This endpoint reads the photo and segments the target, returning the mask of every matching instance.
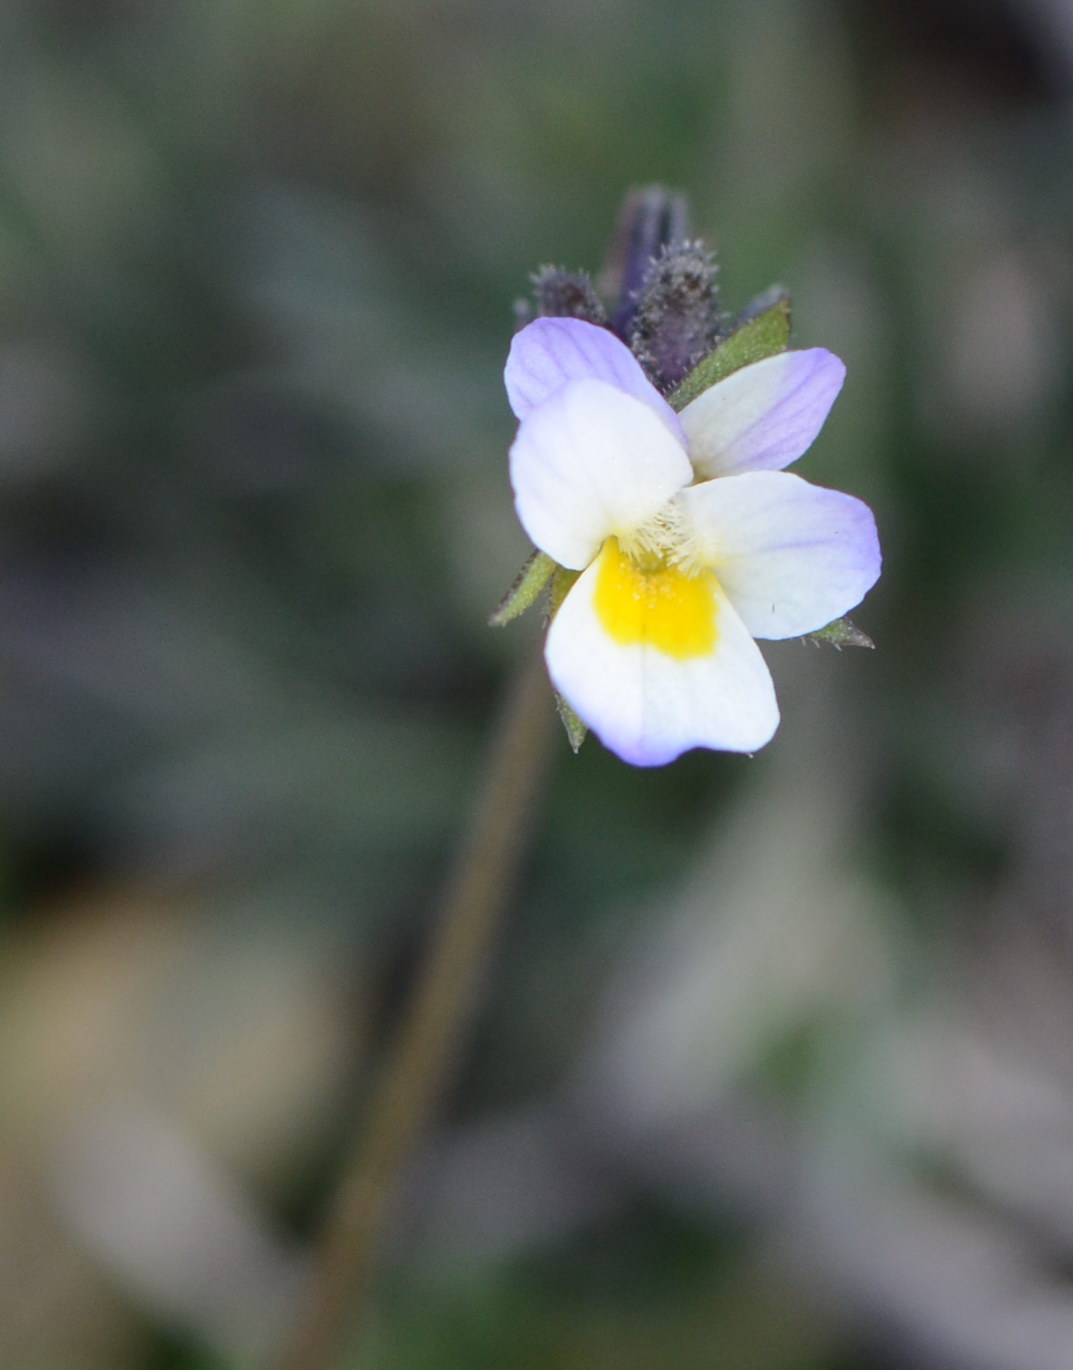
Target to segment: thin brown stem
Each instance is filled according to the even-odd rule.
[[[424,966],[374,1092],[369,1112],[330,1205],[317,1246],[308,1302],[279,1370],[328,1370],[368,1318],[372,1286],[384,1223],[402,1173],[444,1087],[471,1014],[499,912],[509,897],[526,845],[530,819],[546,769],[553,715],[547,678],[539,654],[532,653],[512,685],[493,736],[482,790],[465,845],[444,891]]]

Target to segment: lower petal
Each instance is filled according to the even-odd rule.
[[[621,758],[638,766],[659,766],[696,747],[751,753],[769,742],[780,720],[771,677],[763,657],[714,577],[710,579],[711,631],[695,638],[695,648],[683,652],[677,632],[668,634],[663,617],[681,612],[667,601],[666,586],[632,617],[628,633],[622,620],[609,623],[606,604],[608,559],[619,555],[612,541],[575,584],[549,627],[545,656],[553,683],[580,718]],[[685,611],[691,618],[696,609],[691,605]]]

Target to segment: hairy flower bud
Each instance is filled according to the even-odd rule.
[[[657,185],[634,190],[626,197],[617,222],[615,234],[601,278],[601,287],[608,298],[617,301],[613,311],[612,328],[624,341],[629,339],[639,298],[652,264],[670,244],[683,242],[689,236],[689,211],[685,197]]]
[[[600,325],[606,324],[606,311],[589,276],[583,272],[571,273],[552,267],[542,267],[533,277],[538,315],[548,317],[569,317]]]
[[[699,242],[669,245],[652,263],[638,302],[629,341],[631,349],[640,361],[650,379],[663,394],[671,391],[695,365],[713,349],[720,335],[722,320],[716,292],[716,269],[711,254]]]

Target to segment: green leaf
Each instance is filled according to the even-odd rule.
[[[555,562],[543,552],[534,550],[522,568],[513,584],[489,620],[490,626],[499,627],[511,621],[533,605],[559,568]]]
[[[873,649],[875,645],[872,639],[847,619],[841,618],[806,636],[816,642],[826,642],[839,649],[846,646],[852,646]]]
[[[678,412],[710,387],[742,367],[785,351],[790,341],[790,296],[781,292],[770,305],[743,323],[710,353],[698,363],[669,397],[669,403]]]

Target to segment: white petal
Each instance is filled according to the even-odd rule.
[[[568,382],[587,379],[601,380],[645,403],[680,441],[684,443],[683,429],[677,415],[649,381],[640,364],[624,343],[608,330],[577,319],[552,317],[537,319],[518,332],[513,338],[504,374],[509,401],[516,416],[521,420]]]
[[[624,645],[610,637],[593,601],[601,565],[599,560],[578,579],[550,625],[545,653],[552,682],[582,720],[622,759],[639,766],[662,765],[695,746],[749,753],[768,743],[778,724],[779,715],[770,673],[756,645],[727,600],[717,589],[714,608],[716,619],[715,647],[710,653],[681,660],[641,641]]]
[[[790,473],[761,471],[718,479],[686,489],[679,498],[687,512],[694,553],[702,563],[713,568],[742,621],[754,636],[773,639],[797,636],[821,628],[856,606],[879,577],[881,558],[874,518],[867,506],[853,496],[815,486]]]
[[[816,438],[845,379],[845,366],[838,358],[822,348],[783,353],[743,367],[698,396],[680,413],[695,471],[701,479],[748,470],[781,470],[802,455]]]
[[[675,440],[647,405],[602,382],[588,380],[569,383],[531,412],[521,424],[510,454],[510,470],[519,520],[535,544],[563,566],[578,570],[589,564],[602,542],[611,534],[628,535],[653,516],[693,475],[683,447]]]

